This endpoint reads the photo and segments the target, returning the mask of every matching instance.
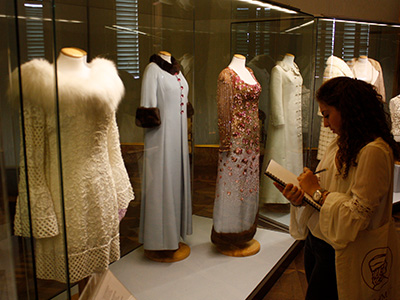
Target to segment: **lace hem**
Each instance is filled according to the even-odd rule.
[[[70,283],[76,282],[91,275],[94,272],[98,272],[107,269],[110,263],[119,259],[120,258],[119,241],[119,235],[117,235],[106,245],[84,251],[80,253],[68,255]],[[42,253],[36,253],[37,277],[42,279],[53,280],[66,283],[65,258],[65,254],[54,257],[50,256],[49,253]]]
[[[56,236],[59,234],[59,230],[57,220],[55,216],[50,216],[47,218],[37,219],[33,220],[33,228],[32,232],[34,238],[47,238]],[[29,218],[25,217],[21,219],[19,214],[16,214],[14,223],[14,227],[15,235],[20,236],[26,237],[30,237],[31,235],[30,229]]]

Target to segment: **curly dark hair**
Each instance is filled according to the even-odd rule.
[[[357,166],[356,158],[359,152],[365,145],[380,137],[389,145],[393,152],[395,159],[399,158],[400,153],[398,144],[395,141],[391,132],[391,121],[389,113],[385,110],[381,95],[379,95],[373,86],[361,80],[354,79],[347,77],[336,77],[325,82],[319,89],[316,95],[317,101],[336,108],[340,112],[342,121],[338,143],[339,150],[336,157],[338,161],[338,169],[343,178],[347,177],[351,166]]]

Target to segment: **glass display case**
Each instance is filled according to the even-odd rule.
[[[315,43],[314,30],[314,17],[292,9],[273,10],[267,5],[255,8],[251,7],[247,10],[239,4],[235,7],[236,19],[231,25],[232,49],[233,53],[244,53],[247,58],[247,66],[252,69],[262,88],[259,104],[261,145],[260,149],[260,173],[259,208],[260,218],[280,225],[288,230],[290,205],[272,184],[272,180],[263,174],[270,160],[276,161],[295,174],[301,173],[304,166],[309,165],[310,159],[311,118],[314,82],[313,74],[314,70],[313,52]]]
[[[389,104],[391,99],[399,94],[399,34],[400,26],[397,24],[385,24],[372,22],[323,18],[316,18],[316,28],[317,50],[315,54],[315,91],[326,80],[340,74],[343,76],[352,76],[358,79],[363,80],[375,85],[389,108]],[[312,147],[319,149],[317,157],[321,156],[323,152],[323,145],[319,146],[321,143],[321,135],[326,133],[320,133],[318,120],[314,124],[312,143]],[[369,72],[374,75],[365,75]]]
[[[269,195],[269,179],[262,174],[269,159],[291,158],[292,172],[303,166],[316,167],[320,134],[320,119],[313,95],[323,80],[327,61],[332,55],[347,62],[362,55],[379,62],[383,73],[386,103],[399,93],[399,26],[315,17],[293,8],[262,1],[209,0],[205,1],[181,0],[144,1],[138,0],[107,0],[101,1],[67,0],[13,0],[0,4],[0,17],[3,59],[0,65],[0,167],[0,299],[72,299],[82,292],[91,274],[109,268],[137,299],[156,299],[162,295],[177,299],[245,299],[260,299],[278,276],[270,276],[289,261],[298,246],[288,233],[289,203],[278,195]],[[255,255],[240,259],[221,254],[212,242],[214,202],[218,195],[221,155],[221,77],[236,55],[245,62],[260,86],[257,109],[252,111],[252,123],[259,139],[255,158],[257,186],[260,202],[256,203],[257,212],[252,229],[260,246]],[[141,128],[136,114],[143,107],[160,109],[161,123],[156,129]],[[162,251],[167,258],[177,242],[186,244],[190,250],[182,261],[165,263],[156,260],[152,251]],[[151,230],[161,240],[173,241],[171,246],[153,246],[154,237],[144,229],[148,221],[162,226]],[[284,139],[275,128],[279,108],[286,128]],[[234,223],[242,223],[243,217],[232,218]],[[155,104],[151,101],[161,98],[168,101]],[[173,60],[179,61],[180,69],[174,69]],[[171,89],[178,94],[169,100]],[[171,107],[178,108],[176,112],[166,113]],[[288,72],[290,81],[281,80]],[[247,164],[245,156],[240,162]]]
[[[326,147],[335,136],[328,128],[324,128],[315,99],[315,93],[324,81],[335,76],[349,76],[368,81],[376,86],[386,104],[389,113],[389,101],[399,94],[399,25],[371,22],[330,18],[316,18],[292,13],[283,18],[266,15],[271,11],[258,7],[257,14],[264,14],[264,21],[235,20],[232,24],[232,52],[246,53],[248,60],[247,64],[254,72],[263,89],[260,99],[260,114],[265,116],[262,126],[261,173],[265,170],[266,164],[271,158],[278,161],[296,174],[302,172],[302,165],[315,169]],[[301,102],[297,109],[301,111],[302,144],[301,155],[296,157],[297,166],[289,161],[291,156],[287,151],[282,157],[285,147],[276,137],[278,126],[274,126],[269,118],[276,118],[277,108],[276,80],[274,80],[274,69],[288,54],[292,55],[302,77]],[[273,186],[268,186],[269,178],[261,175],[260,194],[260,217],[272,222],[276,221],[285,227],[289,225],[289,206],[276,198],[281,196],[268,192]],[[361,64],[364,60],[374,75],[370,79],[359,73],[365,70]],[[289,102],[285,103],[284,97],[280,96],[280,103],[288,110],[295,109]],[[296,133],[289,133],[291,140],[285,143],[295,148]],[[245,10],[240,9],[238,15],[243,16]],[[295,96],[290,101],[295,102]],[[288,85],[282,89],[289,89]],[[286,136],[282,131],[281,136]],[[391,114],[395,113],[392,108]],[[276,149],[271,151],[271,147]]]

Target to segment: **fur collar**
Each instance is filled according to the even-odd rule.
[[[61,113],[75,113],[80,110],[88,111],[110,110],[115,112],[124,94],[124,86],[118,75],[117,70],[113,62],[103,58],[94,58],[88,65],[90,69],[89,76],[84,78],[77,76],[67,76],[59,71],[58,74],[58,93]],[[21,75],[23,98],[29,104],[41,107],[46,110],[53,111],[55,100],[55,88],[54,65],[43,59],[34,59],[21,66]],[[10,90],[14,97],[18,95],[18,70],[14,70],[13,80],[10,86]]]
[[[169,63],[163,59],[158,55],[157,54],[153,54],[150,58],[150,62],[153,62],[157,64],[160,68],[169,73],[173,75],[174,75],[178,74],[180,70],[180,66],[173,56],[171,56],[171,60],[172,64]]]
[[[352,78],[354,77],[353,73],[350,68],[348,64],[340,58],[332,55],[327,59],[326,64],[327,67],[337,67],[344,75],[345,76]]]
[[[376,71],[381,72],[381,67],[379,62],[371,58],[368,58],[369,63],[371,64]],[[353,68],[355,64],[358,60],[358,58],[354,58],[352,59],[348,62],[348,63],[351,69],[352,68]]]
[[[285,72],[292,71],[295,75],[300,76],[300,71],[296,63],[293,63],[293,66],[288,65],[288,64],[283,61],[279,61],[275,64],[281,67]]]

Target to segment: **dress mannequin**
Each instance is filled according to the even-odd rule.
[[[95,58],[90,63],[86,63],[86,52],[77,48],[63,48],[54,65],[43,59],[33,59],[21,66],[20,71],[24,79],[21,83],[23,95],[28,97],[23,108],[24,115],[25,146],[28,160],[21,159],[21,178],[25,177],[25,169],[36,174],[19,182],[19,192],[14,223],[15,234],[23,237],[33,235],[35,242],[36,278],[66,282],[65,251],[68,250],[68,274],[70,282],[78,283],[81,292],[87,279],[93,272],[107,269],[110,263],[120,259],[119,224],[121,211],[126,211],[130,201],[135,198],[122,156],[115,114],[124,94],[124,86],[112,61],[102,58]],[[60,193],[59,168],[56,164],[59,159],[63,160],[62,173],[63,193]],[[29,209],[25,190],[29,184]],[[57,113],[54,108],[57,103],[59,109]]]
[[[323,75],[323,83],[332,78],[343,76],[354,78],[353,72],[345,61],[338,57],[331,55],[327,60]],[[337,136],[336,134],[332,132],[330,128],[324,126],[324,121],[321,117],[320,133],[319,138],[317,158],[319,160],[321,160],[326,150],[329,145]],[[322,117],[321,111],[318,111],[318,116]]]
[[[188,228],[175,231],[176,223],[179,218],[181,225],[191,227],[186,213],[191,215],[191,210],[184,208],[189,197],[181,195],[177,197],[171,196],[171,190],[176,190],[177,183],[171,184],[161,176],[151,176],[151,169],[157,168],[159,175],[169,169],[173,170],[174,174],[181,177],[180,168],[175,169],[182,164],[181,170],[185,169],[185,164],[188,159],[184,153],[181,157],[178,151],[172,151],[170,143],[165,148],[164,152],[160,151],[154,153],[153,147],[157,147],[158,143],[165,138],[164,133],[168,135],[168,140],[174,139],[175,144],[177,136],[181,141],[181,132],[187,133],[187,129],[176,124],[181,118],[186,121],[186,111],[180,109],[182,104],[176,103],[175,87],[178,87],[178,92],[181,100],[187,101],[186,95],[188,88],[186,81],[179,70],[175,75],[168,74],[153,62],[146,69],[142,89],[142,97],[141,102],[143,106],[149,105],[159,107],[162,121],[160,127],[146,131],[145,136],[145,147],[149,147],[150,150],[146,152],[144,182],[157,182],[146,185],[142,200],[146,205],[141,206],[141,221],[139,239],[143,244],[145,256],[151,260],[159,262],[175,262],[187,258],[190,254],[190,247],[186,244],[179,241],[180,237],[184,238],[192,230]],[[169,64],[177,64],[169,52],[160,50],[157,55]],[[169,93],[158,92],[166,83],[171,85]],[[178,206],[182,206],[182,211],[173,213],[169,219],[166,211],[171,212]],[[158,231],[168,232],[161,236]],[[177,115],[175,110],[176,104],[179,109]],[[178,153],[179,159],[171,152]],[[162,161],[165,155],[168,162]],[[183,148],[187,149],[187,145],[183,144]],[[160,187],[154,189],[153,184]],[[185,180],[182,177],[182,186]],[[160,217],[165,212],[166,216]]]
[[[228,67],[236,72],[239,76],[245,83],[253,85],[257,83],[254,78],[246,68],[245,64],[246,62],[246,57],[240,54],[235,54],[232,59]]]
[[[73,73],[74,75],[78,74],[83,77],[89,77],[90,70],[87,64],[87,53],[83,50],[78,48],[70,47],[61,49],[60,53],[57,59],[57,64],[58,70],[68,75],[68,73]]]
[[[295,66],[294,65],[294,61],[295,57],[293,54],[287,53],[286,53],[282,60],[284,63],[291,67]]]
[[[400,142],[400,95],[398,95],[390,100],[389,104],[392,123],[392,133],[396,142]]]
[[[242,257],[256,254],[260,249],[260,243],[254,239],[257,225],[259,174],[259,127],[258,104],[261,87],[252,73],[251,69],[245,67],[245,56],[235,54],[229,66],[221,71],[218,78],[217,90],[218,124],[220,142],[216,190],[213,213],[213,226],[211,236],[211,240],[219,252],[227,256]]]
[[[371,84],[374,84],[378,77],[379,73],[371,64],[369,61],[367,56],[361,55],[357,60],[353,67],[353,71],[355,78],[365,81]]]
[[[87,52],[79,48],[73,47],[65,47],[67,48],[62,48],[57,59],[57,65],[58,71],[67,76],[71,75],[75,76],[79,76],[81,78],[88,78],[90,73],[90,69],[87,63]],[[82,293],[88,281],[89,277],[81,279],[78,283],[79,294]],[[126,208],[122,214],[120,211],[120,220],[125,214],[127,209]]]
[[[171,64],[172,63],[171,60],[171,54],[169,52],[165,51],[159,51],[158,55],[166,61]]]
[[[265,170],[266,166],[270,159],[273,159],[284,166],[295,174],[300,174],[303,169],[303,138],[302,131],[303,127],[302,114],[302,89],[303,79],[297,64],[294,62],[295,58],[294,54],[286,53],[281,60],[276,62],[276,65],[271,69],[270,86],[269,118],[263,163],[262,170]],[[260,188],[260,203],[265,204],[288,204],[287,201],[266,176],[262,176]]]
[[[385,102],[386,100],[386,94],[383,75],[383,71],[381,66],[379,62],[375,60],[364,55],[359,56],[361,57],[355,58],[347,62],[347,63],[353,73],[355,79],[362,80],[375,86],[376,90],[382,97],[382,101]]]

